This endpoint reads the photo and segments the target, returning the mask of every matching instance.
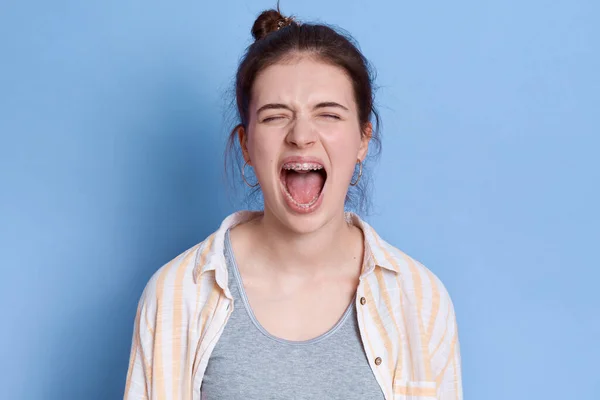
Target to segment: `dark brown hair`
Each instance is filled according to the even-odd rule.
[[[348,34],[324,24],[298,23],[295,18],[282,16],[278,5],[277,10],[273,9],[262,12],[255,21],[251,31],[255,41],[247,49],[240,62],[235,79],[235,95],[237,124],[230,134],[225,158],[226,166],[229,160],[235,162],[230,164],[230,171],[238,174],[244,164],[237,136],[239,126],[248,127],[248,112],[252,88],[257,75],[266,68],[274,64],[306,54],[316,60],[342,68],[348,75],[352,82],[362,134],[366,134],[364,129],[369,122],[373,123],[372,136],[369,147],[369,155],[363,162],[363,174],[357,186],[351,186],[346,197],[346,205],[355,211],[367,212],[370,205],[369,193],[370,181],[367,171],[367,164],[380,153],[380,120],[374,104],[374,72],[368,61],[362,54],[353,38]],[[257,186],[255,194],[261,192]],[[233,158],[230,153],[236,153]]]

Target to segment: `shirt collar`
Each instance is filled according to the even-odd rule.
[[[390,256],[391,246],[380,237],[370,225],[356,214],[351,212],[345,212],[346,220],[358,227],[363,231],[365,253],[363,263],[363,272],[361,273],[361,277],[366,275],[373,271],[377,266],[397,273],[400,271],[398,265],[392,261],[392,257]]]
[[[226,264],[224,253],[225,237],[226,231],[237,225],[254,219],[262,215],[264,211],[255,211],[243,210],[229,215],[223,220],[218,230],[206,239],[200,247],[196,255],[193,277],[196,283],[200,275],[214,270],[216,283],[224,290],[226,295],[230,297]],[[361,277],[370,274],[377,266],[398,273],[399,269],[398,265],[390,260],[390,245],[380,238],[373,228],[356,214],[352,212],[345,212],[346,221],[360,228],[363,232],[365,249]]]

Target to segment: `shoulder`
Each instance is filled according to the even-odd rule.
[[[152,311],[158,308],[175,306],[177,302],[185,302],[189,300],[195,299],[197,274],[203,263],[203,255],[206,256],[214,236],[214,233],[201,242],[181,253],[155,271],[145,285],[140,301],[148,311]]]
[[[371,247],[375,257],[375,262],[379,264],[386,264],[386,268],[396,272],[396,277],[399,288],[406,298],[412,303],[422,308],[452,307],[452,301],[448,290],[440,278],[431,269],[415,258],[381,238],[373,231],[372,232],[374,245]]]
[[[217,281],[222,287],[226,287],[226,270],[224,254],[224,245],[225,235],[228,229],[243,222],[253,219],[259,216],[261,212],[243,210],[233,213],[225,218],[217,229],[204,240],[191,248],[185,251],[158,269],[149,280],[142,295],[143,302],[163,304],[167,306],[178,306],[180,301],[186,302],[191,301],[196,302],[198,298],[211,291]],[[205,273],[212,271],[215,273]]]
[[[437,302],[442,301],[450,301],[450,296],[447,289],[440,279],[433,271],[418,260],[382,238],[370,225],[355,214],[349,213],[346,218],[354,221],[354,223],[360,225],[365,237],[365,243],[369,250],[375,264],[382,267],[388,271],[395,272],[392,274],[387,274],[390,279],[394,279],[402,293],[421,304],[425,301]]]

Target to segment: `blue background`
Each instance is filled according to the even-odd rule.
[[[304,20],[319,20],[341,26],[353,34],[378,71],[378,102],[383,120],[383,154],[375,171],[374,212],[368,219],[384,238],[427,265],[443,280],[455,302],[461,339],[465,396],[469,399],[599,399],[600,311],[598,246],[600,241],[599,95],[600,91],[599,3],[591,0],[414,2],[329,0],[283,0],[281,9]],[[258,12],[276,1],[34,1],[4,2],[0,9],[0,301],[3,319],[0,330],[0,372],[2,399],[116,399],[122,397],[136,305],[146,281],[156,269],[215,230],[224,216],[242,206],[227,194],[222,167],[232,80],[239,57],[250,42],[250,28]]]

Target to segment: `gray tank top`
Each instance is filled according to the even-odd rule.
[[[241,277],[232,252],[228,230],[225,239],[225,254],[230,280],[230,287],[235,306],[228,322],[210,357],[201,387],[202,400],[291,399],[313,400],[337,399],[383,400],[384,396],[371,370],[361,342],[354,301],[349,306],[337,324],[324,334],[307,341],[290,341],[273,336],[262,327],[253,314],[244,290]]]

